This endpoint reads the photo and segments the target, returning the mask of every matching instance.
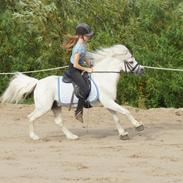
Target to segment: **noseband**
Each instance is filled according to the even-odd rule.
[[[139,68],[139,64],[138,63],[133,67],[129,62],[125,61],[124,60],[125,73],[127,73],[127,67],[130,71],[131,72],[133,73],[138,66]]]

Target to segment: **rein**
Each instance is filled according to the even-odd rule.
[[[121,71],[94,71],[91,73],[121,73]]]

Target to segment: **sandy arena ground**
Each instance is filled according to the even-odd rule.
[[[144,123],[145,129],[143,132],[137,133],[132,126],[124,116],[120,115],[121,122],[129,133],[131,139],[126,141],[119,140],[118,134],[110,114],[104,108],[94,108],[89,110],[85,110],[85,124],[83,125],[73,119],[73,111],[69,112],[66,108],[63,111],[63,117],[67,127],[73,132],[81,137],[79,140],[73,141],[67,140],[63,134],[60,128],[53,123],[53,114],[50,112],[38,120],[35,124],[37,133],[42,139],[38,141],[32,141],[28,135],[28,122],[26,117],[33,109],[32,105],[9,105],[0,105],[0,183],[183,183],[183,109],[163,109],[163,108],[144,110],[127,107],[136,118]]]

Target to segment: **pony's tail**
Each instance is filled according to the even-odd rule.
[[[38,81],[37,79],[30,77],[20,73],[17,73],[12,79],[8,87],[5,91],[0,100],[1,100],[1,103],[18,103],[21,99],[26,97],[27,96],[32,92],[33,92],[35,88]]]

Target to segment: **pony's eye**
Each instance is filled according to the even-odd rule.
[[[130,64],[133,64],[133,61],[129,61]]]

